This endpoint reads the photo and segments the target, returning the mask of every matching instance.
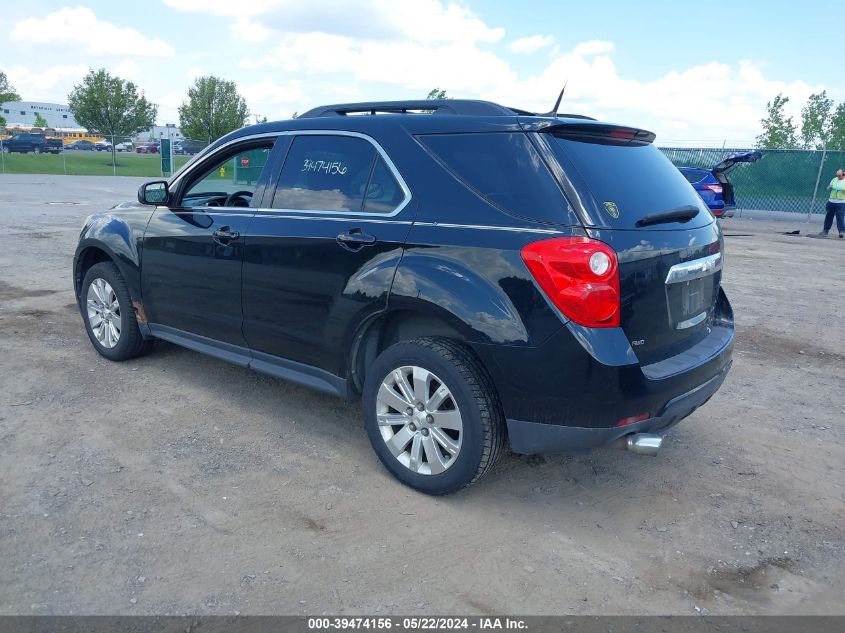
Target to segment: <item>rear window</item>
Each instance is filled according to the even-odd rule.
[[[663,213],[688,205],[694,205],[702,209],[696,217],[683,225],[686,229],[707,224],[713,219],[703,206],[701,199],[681,172],[652,143],[624,145],[587,142],[549,135],[548,142],[567,173],[575,172],[581,179],[580,187],[594,198],[601,213],[602,225],[617,228],[636,228],[637,220],[647,215]],[[672,228],[673,224],[662,224],[650,228]]]
[[[451,134],[418,136],[420,141],[441,164],[475,193],[502,210],[515,215],[539,221],[569,224],[579,224],[561,191],[547,167],[525,133]]]
[[[686,179],[686,180],[692,184],[695,184],[703,180],[706,175],[705,171],[694,169],[684,169],[680,169],[682,174]]]

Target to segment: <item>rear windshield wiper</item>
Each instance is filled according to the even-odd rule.
[[[690,205],[685,205],[669,211],[647,215],[636,221],[636,226],[640,227],[650,225],[672,222],[685,222],[690,220],[698,214],[699,210],[696,206]]]

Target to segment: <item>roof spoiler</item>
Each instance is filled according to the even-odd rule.
[[[617,125],[601,124],[559,123],[561,124],[550,124],[537,131],[549,133],[563,138],[588,142],[621,145],[643,145],[652,143],[656,137],[654,133],[646,130]]]

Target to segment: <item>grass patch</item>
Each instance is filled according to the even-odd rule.
[[[111,153],[103,152],[87,152],[69,150],[57,155],[49,154],[2,154],[2,173],[17,174],[84,175],[100,175],[105,176],[114,175],[156,178],[161,176],[159,154],[116,153],[116,170],[113,170]],[[190,159],[185,156],[174,156],[174,169],[178,169]]]

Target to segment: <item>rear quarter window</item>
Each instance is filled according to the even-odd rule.
[[[512,133],[473,133],[424,135],[416,137],[425,149],[448,171],[472,191],[496,207],[510,214],[537,221],[561,224],[580,224],[542,158],[525,133]]]

